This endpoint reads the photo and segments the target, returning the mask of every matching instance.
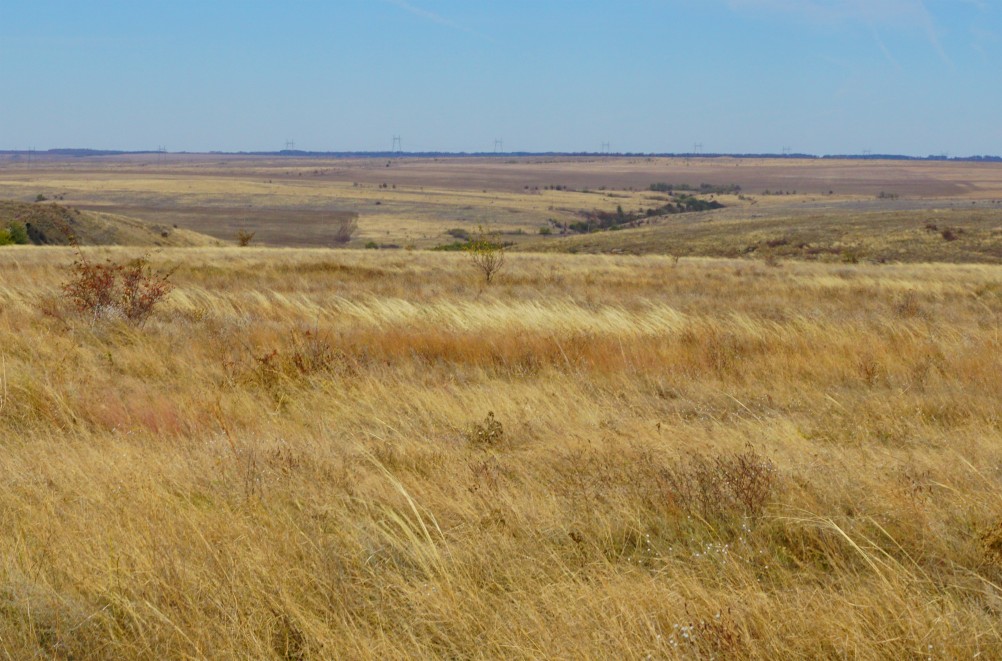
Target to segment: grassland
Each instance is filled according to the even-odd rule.
[[[0,646],[7,658],[750,658],[997,658],[1002,656],[1002,417],[1002,267],[994,265],[893,265],[781,262],[778,268],[743,259],[511,254],[498,283],[483,288],[462,253],[167,248],[152,257],[160,266],[178,266],[173,295],[143,327],[73,314],[59,293],[73,255],[67,248],[0,248],[0,516]],[[94,249],[93,256],[131,257],[129,249]]]
[[[128,243],[134,247],[85,247],[93,264],[145,256],[169,272],[177,288],[144,324],[74,312],[63,289],[77,254],[67,247],[0,247],[0,653],[12,659],[738,658],[1002,658],[1002,168],[989,164],[697,159],[273,159],[174,155],[166,165],[131,157],[0,164],[1,219],[72,220],[97,243]],[[485,287],[466,254],[426,251],[480,225],[514,243],[498,281]],[[650,183],[741,185],[716,211],[647,217],[666,200]],[[559,236],[560,225],[619,208],[645,216],[637,228]],[[414,250],[326,250],[333,216],[359,213],[355,248],[372,243]],[[257,232],[250,248],[224,247],[240,230]]]
[[[39,194],[76,209],[136,218],[161,227],[191,230],[233,244],[239,231],[255,232],[255,243],[268,246],[331,247],[331,217],[344,213],[359,213],[359,230],[352,244],[428,248],[454,241],[448,230],[486,226],[506,234],[507,240],[534,250],[661,251],[695,255],[734,255],[761,240],[782,239],[782,229],[793,222],[838,225],[844,219],[880,235],[886,222],[889,229],[924,227],[911,213],[924,218],[934,211],[1002,212],[1002,168],[993,163],[804,160],[605,158],[306,159],[192,155],[171,155],[167,163],[157,163],[153,156],[50,160],[27,164],[0,160],[0,198],[31,202]],[[619,237],[590,236],[566,242],[538,235],[541,229],[580,221],[585,211],[643,213],[664,203],[664,195],[648,190],[655,183],[739,185],[744,195],[715,196],[728,207],[705,217],[725,225],[709,229],[709,236],[731,236],[720,251],[708,250],[704,239],[690,241],[681,218],[669,217]],[[824,251],[843,240],[837,231],[817,238]],[[951,261],[960,243],[941,258]],[[682,238],[673,237],[681,225]]]

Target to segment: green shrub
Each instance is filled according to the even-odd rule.
[[[14,243],[14,241],[9,231],[5,229],[0,229],[0,246],[10,245]]]
[[[452,251],[459,252],[468,250],[470,245],[469,242],[457,242],[459,241],[448,244],[442,244],[434,247],[430,250],[437,251]]]
[[[28,233],[25,225],[17,221],[10,222],[7,230],[11,239],[15,244],[24,245],[30,243]]]

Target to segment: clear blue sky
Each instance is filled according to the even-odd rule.
[[[778,152],[785,147],[809,153],[1002,154],[1002,0],[120,0],[0,0],[0,149],[75,147],[203,151],[278,150],[291,138],[300,150],[385,150],[399,134],[405,150],[490,151],[501,137],[506,151],[598,151],[605,141],[616,151],[689,151],[699,141],[707,152]]]

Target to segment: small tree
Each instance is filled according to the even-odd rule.
[[[246,247],[250,245],[255,236],[256,232],[251,232],[242,229],[237,231],[237,242],[240,247]]]
[[[485,233],[482,227],[469,241],[466,248],[474,265],[482,274],[486,284],[490,284],[494,278],[504,265],[505,259],[505,248],[497,232]]]

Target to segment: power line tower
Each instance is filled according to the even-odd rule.
[[[863,149],[862,152],[863,156],[868,157],[872,155],[872,150],[868,149]]]
[[[165,146],[161,145],[157,147],[157,161],[158,165],[162,165],[166,164],[167,160],[167,150]]]
[[[611,147],[609,142],[603,142],[601,145],[601,149],[602,153],[608,155],[610,152]]]
[[[503,143],[503,139],[496,138],[494,142],[494,153],[503,153],[504,151]]]
[[[392,143],[391,152],[396,154],[402,153],[402,140],[400,135],[392,135]]]
[[[294,140],[288,139],[287,139],[285,143],[285,151],[293,151],[295,148],[295,144]]]
[[[698,142],[694,144],[693,149],[694,154],[698,155],[702,155],[704,145],[700,142]]]
[[[790,147],[786,146],[782,147],[782,154],[784,157],[790,155],[792,151]]]

